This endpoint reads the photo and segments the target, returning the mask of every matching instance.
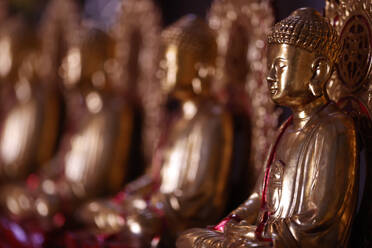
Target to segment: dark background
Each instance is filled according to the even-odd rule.
[[[213,0],[156,0],[163,12],[164,24],[167,25],[173,22],[184,15],[189,13],[193,13],[201,16],[205,16]],[[320,11],[322,11],[324,7],[324,0],[277,0],[273,2],[277,21],[287,16],[294,10],[301,7],[311,7],[315,8]]]
[[[193,13],[201,16],[205,16],[213,0],[155,0],[162,12],[164,25],[166,26],[175,21],[186,14]],[[273,0],[274,9],[277,21],[287,16],[294,10],[301,7],[313,7],[321,11],[324,9],[324,0]],[[30,20],[34,20],[37,22],[46,5],[49,0],[9,0],[11,12],[16,12],[22,10],[23,14],[28,13]],[[101,14],[97,14],[106,6],[112,9],[119,0],[76,0],[86,6],[90,5],[85,11],[87,16],[94,16],[93,19],[96,19]],[[99,19],[104,19],[105,17],[100,16]]]

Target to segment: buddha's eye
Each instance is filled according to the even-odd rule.
[[[278,72],[282,72],[287,66],[287,65],[286,61],[280,59],[276,61],[275,66]]]
[[[283,68],[287,66],[287,63],[283,60],[279,60],[277,61],[277,65],[279,68]]]
[[[287,65],[283,63],[280,63],[279,66],[279,68],[283,68],[287,67]]]

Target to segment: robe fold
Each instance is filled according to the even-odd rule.
[[[289,126],[278,146],[274,160],[271,165],[267,193],[267,209],[262,211],[268,211],[269,215],[264,232],[266,236],[273,237],[275,247],[346,247],[349,238],[353,214],[355,210],[358,191],[356,180],[358,175],[357,164],[357,151],[355,130],[353,121],[339,110],[331,103],[322,109],[317,115],[313,116],[301,130],[294,130]],[[286,134],[296,132],[295,138],[290,138],[286,140]]]

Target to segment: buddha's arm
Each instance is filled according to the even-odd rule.
[[[314,134],[309,145],[309,150],[305,155],[302,162],[304,166],[304,175],[303,185],[296,186],[301,190],[301,200],[295,214],[288,218],[279,220],[273,224],[275,247],[291,247],[299,245],[303,247],[335,247],[339,245],[345,245],[352,218],[356,203],[356,189],[355,185],[356,169],[356,144],[355,131],[353,123],[344,117],[341,120],[337,119],[332,119],[327,123],[323,123]]]
[[[2,127],[0,131],[0,178],[3,182],[10,179],[11,180],[18,179],[16,180],[24,179],[31,171],[30,164],[33,156],[32,152],[37,141],[35,138],[38,130],[41,124],[38,118],[39,111],[36,100],[32,99],[29,103],[16,105],[6,116],[2,124]]]
[[[219,223],[212,228],[196,228],[190,229],[183,233],[178,239],[176,244],[177,248],[201,248],[205,247],[216,248],[220,248],[225,247],[224,244],[225,237],[224,234],[225,225],[231,221],[237,222],[240,220],[245,220],[245,223],[249,223],[249,225],[253,225],[256,221],[259,211],[260,207],[262,182],[263,182],[264,172],[265,167],[263,164],[262,168],[262,172],[259,178],[256,183],[255,187],[252,193],[248,199]]]
[[[259,178],[256,183],[254,190],[248,199],[236,209],[234,211],[233,210],[229,216],[235,216],[239,219],[244,220],[250,225],[252,225],[256,224],[257,219],[261,204],[261,194],[264,175],[264,171],[262,171]],[[265,167],[264,165],[263,168]]]
[[[133,114],[131,109],[126,105],[119,111],[115,111],[109,110],[103,115],[101,119],[95,120],[84,132],[84,139],[76,141],[76,151],[77,158],[85,156],[80,166],[79,170],[74,171],[73,166],[66,175],[70,184],[74,187],[73,192],[74,196],[81,200],[97,196],[103,193],[111,193],[119,191],[127,172],[127,159],[129,155],[133,122]],[[83,152],[79,151],[78,142],[88,147]],[[76,188],[82,188],[84,192],[80,193]]]
[[[200,228],[196,228],[190,229],[183,233],[177,241],[177,248],[201,248],[205,247],[214,248],[220,248],[224,247],[224,243],[225,237],[223,231],[225,229],[225,225],[231,221],[238,221],[242,219],[246,220],[245,224],[254,224],[257,218],[260,206],[260,200],[259,193],[255,191],[248,199],[248,200],[241,205],[228,216],[212,229]],[[261,183],[257,183],[257,185],[261,185]]]
[[[253,191],[247,200],[234,210],[225,218],[218,224],[213,228],[217,230],[223,231],[226,224],[230,221],[236,221],[238,222],[242,220],[248,225],[252,225],[256,224],[256,223],[260,209],[261,204],[261,200],[263,180],[265,175],[265,166],[262,166],[262,171],[260,175],[255,184]]]
[[[113,198],[95,199],[84,204],[75,211],[75,219],[81,224],[90,229],[95,229],[102,233],[109,234],[118,232],[123,230],[127,231],[127,224],[125,220],[128,216],[132,217],[136,215],[139,209],[142,209],[148,205],[144,199],[149,196],[154,189],[154,180],[149,175],[145,174],[129,184]]]
[[[196,219],[200,218],[205,220],[210,218],[212,211],[216,217],[223,210],[224,202],[225,190],[230,168],[232,141],[232,125],[230,116],[227,114],[223,114],[216,119],[204,123],[204,127],[200,129],[200,133],[189,135],[195,137],[202,141],[202,148],[196,145],[190,144],[191,149],[189,153],[191,156],[186,174],[179,183],[180,187],[176,191],[169,194],[162,194],[158,200],[162,202],[166,208],[165,212],[182,219]]]
[[[123,194],[124,199],[127,195],[135,195],[138,197],[144,197],[151,194],[154,190],[156,187],[156,183],[152,176],[148,173],[146,173],[146,174],[133,181],[126,185],[124,190],[120,193],[118,194]]]
[[[123,162],[129,148],[131,124],[131,112],[127,110],[123,114],[118,129],[112,130],[117,137],[113,139],[106,139],[105,129],[107,121],[101,123],[102,118],[94,122],[80,133],[73,136],[71,140],[72,145],[67,153],[62,152],[64,159],[64,168],[63,173],[55,175],[48,174],[38,179],[39,183],[35,188],[29,189],[23,184],[8,185],[8,194],[0,193],[5,196],[0,199],[8,210],[11,210],[5,201],[13,201],[13,209],[19,209],[16,215],[23,216],[34,214],[45,217],[52,216],[58,211],[74,211],[76,206],[85,200],[107,190],[118,190],[118,186],[122,183],[122,177],[125,172],[125,168],[123,168]],[[106,151],[113,155],[109,158],[111,163],[103,159]],[[29,200],[30,204],[22,204],[25,195]],[[62,204],[62,202],[68,202],[68,204]]]

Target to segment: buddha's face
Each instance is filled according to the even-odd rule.
[[[68,50],[59,69],[59,73],[62,78],[66,88],[72,88],[76,87],[80,89],[87,89],[89,90],[94,89],[103,92],[113,91],[114,83],[112,79],[117,75],[113,75],[118,72],[118,63],[116,59],[112,58],[112,56],[105,54],[105,51],[109,49],[102,44],[95,44],[90,46],[86,45],[83,49],[77,47],[73,47]],[[94,52],[96,51],[102,51],[102,53]]]
[[[314,63],[316,59],[315,54],[302,49],[290,45],[282,44],[269,45],[268,52],[268,72],[267,81],[272,100],[278,104],[290,107],[296,107],[307,104],[315,99],[315,98],[310,89],[309,85],[314,76]]]
[[[180,49],[180,47],[175,44],[168,44],[164,47],[163,54],[163,58],[161,61],[160,65],[162,73],[161,80],[162,89],[163,89],[165,93],[181,100],[187,98],[195,93],[193,87],[193,82],[197,77],[197,67],[198,61],[193,52],[188,53],[185,49]]]

